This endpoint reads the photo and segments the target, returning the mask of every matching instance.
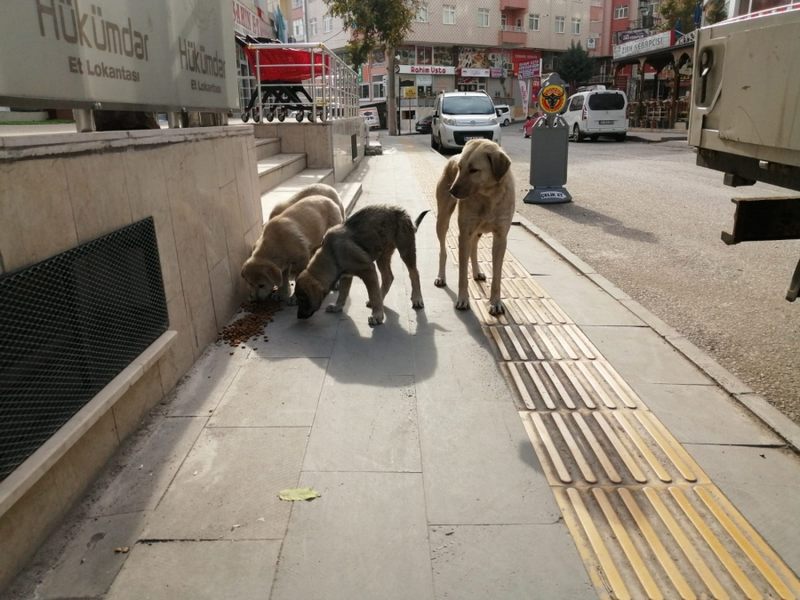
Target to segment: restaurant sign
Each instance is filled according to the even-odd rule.
[[[614,60],[648,53],[656,50],[669,48],[672,44],[674,40],[674,31],[668,31],[658,34],[642,38],[614,46],[613,53]]]
[[[114,109],[175,110],[226,110],[238,106],[237,78],[233,18],[230,4],[216,0],[166,3],[161,0],[139,0],[133,3],[114,0],[93,0],[89,2],[48,0],[16,0],[12,2],[0,2],[0,36],[6,61],[0,73],[0,106],[99,107]]]

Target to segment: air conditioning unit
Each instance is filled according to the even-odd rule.
[[[596,38],[592,37],[591,37],[587,39],[587,41],[586,45],[587,49],[595,49],[596,47]]]

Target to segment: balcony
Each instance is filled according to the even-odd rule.
[[[501,11],[507,10],[527,10],[529,5],[528,0],[500,0],[499,4]]]
[[[526,30],[522,27],[518,26],[504,25],[506,26],[501,26],[499,36],[499,43],[502,45],[526,45],[527,35]]]

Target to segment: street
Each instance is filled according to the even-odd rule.
[[[511,156],[517,180],[519,212],[593,267],[597,271],[700,348],[796,422],[800,423],[800,372],[797,353],[800,330],[800,305],[787,302],[784,297],[800,253],[800,241],[758,242],[727,246],[719,239],[721,230],[731,231],[734,209],[731,197],[789,195],[789,190],[760,184],[739,189],[723,186],[721,173],[695,166],[695,155],[683,140],[658,143],[601,141],[570,144],[567,187],[573,198],[572,204],[530,205],[521,202],[528,190],[530,141],[522,136],[520,122],[503,129],[503,147]],[[415,136],[420,144],[429,145],[429,135]]]

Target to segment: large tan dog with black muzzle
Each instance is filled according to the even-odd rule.
[[[446,235],[453,212],[458,205],[458,268],[459,276],[456,308],[462,310],[469,308],[468,283],[468,259],[471,263],[473,279],[480,281],[486,280],[486,276],[480,269],[477,257],[477,247],[481,234],[492,233],[492,278],[488,311],[493,315],[504,313],[504,307],[501,298],[501,282],[503,262],[507,244],[507,237],[515,209],[515,186],[510,159],[497,143],[486,140],[470,140],[465,146],[460,155],[452,157],[448,162],[437,185],[436,194],[438,210],[436,228],[440,246],[438,278],[434,282],[437,287],[446,287]]]
[[[316,184],[302,190],[286,201],[276,206],[264,227],[251,255],[242,266],[241,275],[250,284],[252,295],[257,299],[262,300],[269,296],[277,285],[279,299],[291,305],[295,304],[295,298],[289,294],[291,278],[305,269],[312,255],[321,244],[327,230],[343,222],[345,214],[341,201],[334,188],[326,185]]]

